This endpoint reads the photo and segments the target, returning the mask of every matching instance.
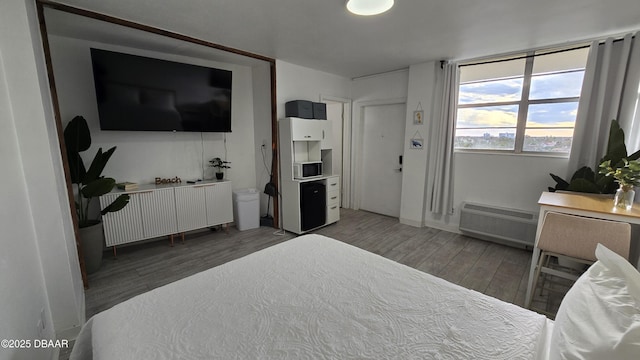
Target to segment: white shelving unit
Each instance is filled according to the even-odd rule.
[[[233,222],[232,191],[231,181],[206,181],[197,184],[173,185],[146,185],[132,191],[115,190],[100,197],[100,205],[102,209],[109,205],[120,194],[126,193],[130,195],[129,204],[119,211],[105,214],[102,218],[106,245],[110,247],[162,236],[178,234],[184,234],[184,232]]]
[[[301,203],[301,184],[314,181],[324,183],[326,191],[326,205],[324,209],[327,221],[319,227],[340,221],[340,176],[331,174],[332,164],[331,122],[327,120],[321,120],[294,118],[279,119],[279,139],[282,179],[281,183],[282,203],[282,223],[285,230],[300,234],[314,229],[302,230]],[[323,161],[323,175],[305,179],[295,179],[293,175],[293,163],[302,163],[311,161]]]

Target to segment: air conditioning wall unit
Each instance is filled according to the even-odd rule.
[[[462,202],[459,229],[464,234],[485,240],[497,242],[512,246],[524,248],[533,248],[535,242],[535,238],[538,218],[538,214],[534,212],[520,210],[475,203]]]

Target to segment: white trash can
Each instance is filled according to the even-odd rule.
[[[257,228],[260,226],[259,203],[259,193],[257,189],[250,188],[248,189],[241,189],[233,191],[234,214],[234,218],[237,229],[241,231],[251,229]]]

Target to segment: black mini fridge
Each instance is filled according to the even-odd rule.
[[[301,204],[300,202],[301,216],[301,230],[304,231],[324,225],[326,221],[326,187],[323,181],[315,181],[311,182],[304,182],[300,184]]]

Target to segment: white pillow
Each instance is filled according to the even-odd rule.
[[[550,344],[550,359],[603,359],[607,360],[626,359],[640,360],[640,273],[625,259],[599,243],[596,249],[597,261],[579,278],[563,299],[557,314]]]

